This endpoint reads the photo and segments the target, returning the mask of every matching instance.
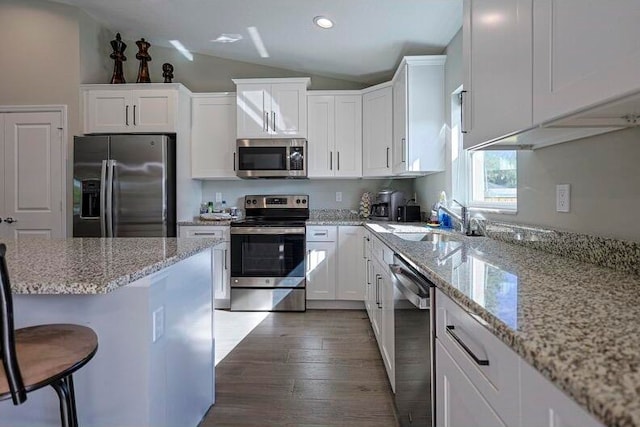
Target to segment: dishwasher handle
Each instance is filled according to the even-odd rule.
[[[430,298],[422,296],[410,289],[404,282],[405,279],[413,282],[420,287],[427,286],[429,285],[415,275],[398,264],[390,264],[389,267],[394,280],[394,285],[404,296],[408,301],[421,310],[426,310],[430,309]]]

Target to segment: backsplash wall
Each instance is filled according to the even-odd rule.
[[[219,191],[229,207],[234,206],[243,207],[243,197],[248,194],[308,194],[310,198],[310,209],[358,209],[362,194],[366,191],[375,193],[383,188],[391,188],[405,192],[408,198],[413,198],[413,179],[368,179],[346,180],[328,180],[310,179],[306,180],[286,179],[271,180],[267,179],[257,180],[221,180],[203,181],[202,190],[202,202],[215,201],[215,193]],[[336,202],[336,192],[342,192],[342,202]]]

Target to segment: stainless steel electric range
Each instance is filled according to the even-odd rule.
[[[245,219],[231,223],[231,311],[306,311],[305,244],[305,222],[309,217],[309,197],[305,195],[247,195],[244,202]]]

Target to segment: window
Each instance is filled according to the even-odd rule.
[[[461,106],[459,96],[461,87],[452,96],[451,110],[452,184],[453,198],[466,201],[466,205],[478,208],[488,208],[514,212],[517,208],[517,152],[513,150],[489,150],[468,152],[464,150],[462,142],[463,136],[460,131]]]
[[[476,206],[494,207],[508,209],[515,209],[517,205],[517,161],[516,150],[491,150],[489,151],[476,151],[469,154],[470,160],[468,170],[470,176],[469,189],[469,204]]]

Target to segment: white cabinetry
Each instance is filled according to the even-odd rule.
[[[363,251],[363,230],[361,226],[307,226],[307,300],[344,300],[363,301],[365,292],[364,269],[365,261]]]
[[[358,91],[354,93],[317,91],[309,93],[307,97],[308,125],[308,149],[309,155],[308,176],[312,178],[335,177],[362,177],[362,97]]]
[[[436,288],[436,396],[436,418],[438,427],[500,426],[540,427],[571,426],[601,427],[601,424],[525,362],[522,358],[500,341],[469,313],[454,302],[441,291]]]
[[[212,251],[212,271],[214,299],[214,304],[215,308],[230,308],[230,253],[229,249],[230,243],[230,230],[228,226],[179,226],[179,237],[196,238],[222,238],[224,241],[215,246]]]
[[[392,175],[392,154],[391,150],[393,137],[392,98],[392,90],[391,83],[384,83],[367,89],[363,94],[363,177],[385,177]]]
[[[215,94],[194,94],[192,98],[191,143],[191,177],[196,178],[236,178],[235,167],[236,121],[236,96],[232,93],[225,93]]]
[[[237,88],[237,138],[307,138],[307,115],[306,90],[310,83],[310,78],[292,78],[288,79],[232,79]]]
[[[553,385],[537,371],[522,360],[520,366],[521,383],[522,421],[521,427],[602,427],[601,423],[595,419],[577,404]]]
[[[533,121],[539,123],[623,95],[640,90],[640,42],[639,9],[637,0],[620,0],[609,2],[570,0],[535,0],[533,8],[533,92]]]
[[[394,76],[393,82],[393,175],[420,175],[445,170],[444,93],[444,64],[447,56],[413,56],[404,58]]]
[[[532,0],[464,0],[463,43],[463,67],[464,71],[463,116],[464,148],[470,148],[496,138],[532,127]]]
[[[395,369],[393,299],[393,286],[388,267],[393,261],[393,251],[374,236],[370,235],[368,259],[370,271],[367,282],[366,305],[378,345],[392,389],[395,391]]]
[[[188,92],[181,84],[134,84],[125,86],[119,85],[85,85],[81,86],[84,114],[83,132],[87,134],[96,133],[175,133],[177,128],[178,104],[178,97],[181,91]]]

